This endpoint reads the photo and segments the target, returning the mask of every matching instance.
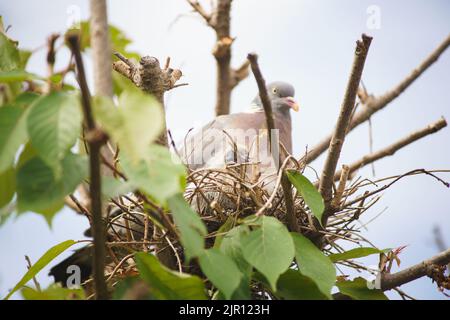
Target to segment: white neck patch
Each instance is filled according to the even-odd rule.
[[[246,113],[255,113],[263,111],[263,109],[259,106],[255,104],[251,104],[249,108],[244,111]]]

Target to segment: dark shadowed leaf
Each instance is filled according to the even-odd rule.
[[[214,285],[217,288],[223,293],[226,299],[230,299],[237,288],[242,278],[242,274],[232,259],[223,253],[218,249],[210,248],[212,249],[205,250],[199,257],[199,263],[203,272]]]
[[[293,241],[287,229],[280,221],[273,217],[261,216],[256,222],[260,226],[255,230],[250,232],[247,236],[243,237],[241,246],[244,258],[267,278],[272,289],[276,291],[276,284],[279,276],[288,269],[293,259],[295,253]]]
[[[2,173],[0,173],[0,208],[2,208],[12,201],[16,188],[15,172],[14,168],[11,167]]]
[[[204,250],[204,237],[207,233],[206,227],[196,212],[192,210],[192,209],[186,201],[181,193],[179,193],[168,199],[168,205],[174,218],[176,226],[177,226],[181,234],[181,242],[185,250],[185,254],[188,261],[193,257],[196,257],[202,254]]]
[[[283,273],[280,277],[277,283],[277,290],[276,294],[284,299],[291,300],[328,300],[327,296],[322,293],[317,286],[315,282],[308,277],[305,276],[296,270],[290,269]]]
[[[28,132],[31,143],[44,161],[54,170],[56,175],[59,176],[61,172],[61,161],[65,156],[76,141],[81,132],[82,115],[78,95],[61,92],[53,92],[48,95],[38,99],[33,105],[28,116],[27,121]]]
[[[291,233],[291,235],[295,245],[295,255],[301,274],[308,277],[316,283],[321,292],[331,299],[331,290],[336,280],[336,272],[335,267],[331,260],[326,256],[308,239],[302,235],[297,233]]]
[[[68,154],[62,161],[62,175],[58,180],[55,176],[51,168],[47,165],[38,157],[32,158],[21,166],[17,173],[17,184],[18,206],[18,212],[31,211],[43,214],[49,224],[56,211],[59,211],[64,203],[64,197],[73,192],[76,188],[88,174],[87,157],[72,154]]]
[[[376,248],[370,247],[360,247],[362,248],[357,248],[346,251],[341,253],[333,254],[329,255],[328,257],[334,262],[364,257],[374,254],[385,253],[391,249],[387,249],[381,250]]]
[[[388,299],[381,290],[375,289],[369,289],[367,282],[364,278],[359,277],[351,281],[338,281],[336,284],[342,294],[346,295],[356,300],[388,300]]]
[[[67,240],[63,242],[56,245],[51,248],[34,264],[31,267],[22,278],[8,294],[4,299],[7,300],[12,294],[25,285],[40,271],[49,263],[60,254],[77,242],[73,240]]]
[[[135,256],[137,265],[140,273],[140,277],[148,284],[150,293],[155,299],[166,300],[205,300],[206,298],[203,281],[196,276],[172,271],[161,265],[157,258],[151,254],[143,253],[137,253]]]
[[[298,191],[314,215],[318,220],[321,223],[323,211],[324,211],[324,203],[323,199],[321,195],[310,181],[303,175],[300,172],[292,170],[288,170],[287,173],[288,178]]]

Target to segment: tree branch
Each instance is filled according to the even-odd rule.
[[[340,113],[329,147],[328,155],[323,169],[320,181],[319,190],[323,197],[325,202],[326,208],[329,207],[332,197],[332,192],[333,180],[337,165],[345,138],[347,130],[355,103],[357,92],[365,62],[372,38],[363,34],[362,37],[362,41],[358,40],[356,44],[355,54],[351,73],[349,78]],[[325,211],[323,225],[326,225],[327,216]]]
[[[406,146],[420,139],[436,132],[447,126],[447,121],[443,118],[430,124],[426,127],[422,129],[416,131],[403,138],[387,147],[382,149],[378,151],[367,155],[356,161],[349,166],[349,171],[350,175],[361,168],[376,161],[385,157],[394,155],[397,151]],[[334,181],[338,180],[341,175],[341,171],[335,172]]]
[[[231,68],[231,47],[234,40],[230,34],[230,15],[232,0],[217,0],[217,3],[211,14],[207,13],[198,1],[194,0],[187,0],[191,6],[205,21],[216,33],[216,43],[212,52],[216,60],[217,77],[216,98],[215,112],[217,116],[231,113],[230,112],[231,92],[241,81],[247,77],[249,73],[249,64],[246,60],[239,68],[235,69]]]
[[[211,20],[211,14],[207,13],[199,2],[200,1],[188,0],[187,0],[188,2],[191,6],[205,21],[208,25],[212,27]]]
[[[450,248],[431,258],[421,262],[413,266],[393,274],[383,274],[381,280],[381,287],[383,291],[389,290],[420,278],[429,274],[430,268],[434,265],[442,266],[450,263]]]
[[[138,87],[142,90],[155,96],[157,100],[161,103],[164,113],[164,93],[176,87],[176,82],[181,78],[182,74],[181,70],[177,69],[173,69],[169,67],[162,69],[157,58],[149,56],[142,57],[139,63],[135,63],[119,53],[114,53],[120,60],[113,63],[113,69],[133,82]],[[166,130],[165,115],[164,116],[164,128],[157,142],[162,145],[168,146],[167,134]]]
[[[251,66],[251,68],[258,86],[260,98],[265,112],[266,124],[268,130],[268,134],[271,153],[274,159],[274,164],[279,163],[280,159],[279,158],[280,155],[278,145],[275,151],[272,145],[272,140],[271,136],[272,130],[275,130],[275,126],[273,118],[271,102],[268,96],[266,85],[263,77],[259,68],[258,61],[257,62],[258,57],[256,54],[252,53],[247,55]],[[300,232],[300,228],[295,215],[294,205],[291,188],[292,186],[285,173],[283,171],[281,179],[281,184],[285,201],[288,226],[291,231]]]
[[[403,92],[426,70],[431,66],[450,45],[450,35],[448,35],[446,39],[416,68],[403,80],[395,87],[383,95],[379,97],[368,96],[362,97],[364,101],[363,102],[362,110],[356,113],[351,122],[347,130],[350,131],[369,119],[373,114],[387,106],[391,102]],[[311,149],[307,156],[306,162],[310,163],[326,151],[330,144],[332,136],[330,135],[326,137]]]
[[[98,95],[111,97],[113,94],[112,84],[111,65],[112,61],[111,56],[111,49],[109,37],[109,30],[107,18],[107,5],[105,0],[90,0],[90,11],[91,15],[90,20],[90,25],[91,35],[90,40],[91,44],[94,73],[94,80],[95,94]]]
[[[77,75],[82,97],[82,104],[85,122],[88,130],[86,136],[89,147],[90,177],[90,189],[92,220],[92,228],[94,241],[93,269],[96,299],[108,299],[108,294],[104,275],[105,265],[105,244],[106,240],[105,227],[102,217],[101,183],[100,166],[100,151],[102,146],[106,141],[106,136],[101,130],[97,128],[93,115],[91,105],[91,99],[87,83],[79,45],[79,34],[70,32],[67,36],[67,41],[74,56],[77,68]]]

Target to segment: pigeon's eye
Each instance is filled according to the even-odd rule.
[[[277,94],[278,92],[277,88],[273,88],[272,90],[273,94]]]

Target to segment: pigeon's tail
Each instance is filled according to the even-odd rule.
[[[51,268],[49,275],[54,277],[55,283],[60,283],[64,287],[69,287],[73,285],[77,285],[78,286],[89,278],[92,272],[92,246],[88,246],[77,250],[70,256],[56,265]]]

